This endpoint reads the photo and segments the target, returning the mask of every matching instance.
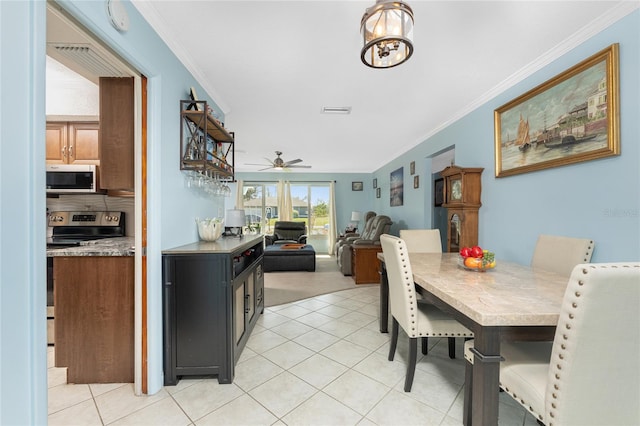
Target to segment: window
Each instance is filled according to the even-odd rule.
[[[316,182],[312,183],[298,182],[290,182],[293,221],[304,222],[307,228],[307,243],[313,245],[317,253],[328,253],[329,249],[330,222],[329,217],[330,207],[330,189],[329,182]],[[268,234],[273,233],[273,224],[279,219],[277,189],[277,183],[257,182],[245,182],[243,186],[244,207],[248,222],[248,226],[259,227],[263,233]]]

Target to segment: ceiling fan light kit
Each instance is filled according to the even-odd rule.
[[[364,64],[373,68],[390,68],[401,64],[410,58],[413,53],[413,35],[414,19],[412,10],[405,2],[390,0],[377,0],[376,4],[367,9],[361,21],[361,34],[363,41],[363,47],[361,51],[361,59]]]
[[[281,158],[282,152],[280,151],[275,151],[277,157],[273,161],[265,159],[272,164],[262,164],[244,163],[247,165],[268,166],[257,171],[262,171],[270,169],[279,170],[287,170],[291,168],[311,168],[311,166],[305,165],[297,165],[304,160],[300,159],[291,160],[286,162]]]

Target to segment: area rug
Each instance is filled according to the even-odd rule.
[[[265,295],[265,307],[275,306],[341,290],[352,289],[363,285],[357,286],[351,276],[345,276],[339,271],[335,256],[316,256],[316,272],[301,271],[271,272],[264,273]]]

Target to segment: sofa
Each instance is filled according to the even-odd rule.
[[[371,227],[360,235],[360,237],[346,242],[342,244],[338,251],[337,256],[340,271],[345,275],[352,275],[352,245],[380,245],[380,237],[382,234],[389,233],[390,228],[393,223],[389,217],[385,215],[376,215],[372,220]]]
[[[272,235],[265,235],[265,244],[266,246],[274,244],[306,244],[307,238],[306,226],[304,222],[284,221],[276,221],[274,225],[274,231]]]

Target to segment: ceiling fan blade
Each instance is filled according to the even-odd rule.
[[[288,161],[284,163],[285,166],[289,166],[293,164],[299,163],[303,161],[302,159],[293,159],[295,160]]]
[[[262,166],[267,166],[271,167],[274,165],[270,164],[265,164],[249,163],[244,163],[244,165]]]
[[[313,166],[307,165],[291,165],[287,166],[287,168],[310,168]]]
[[[259,171],[262,171],[272,169],[273,167],[274,166],[270,166],[262,169],[257,170]]]

